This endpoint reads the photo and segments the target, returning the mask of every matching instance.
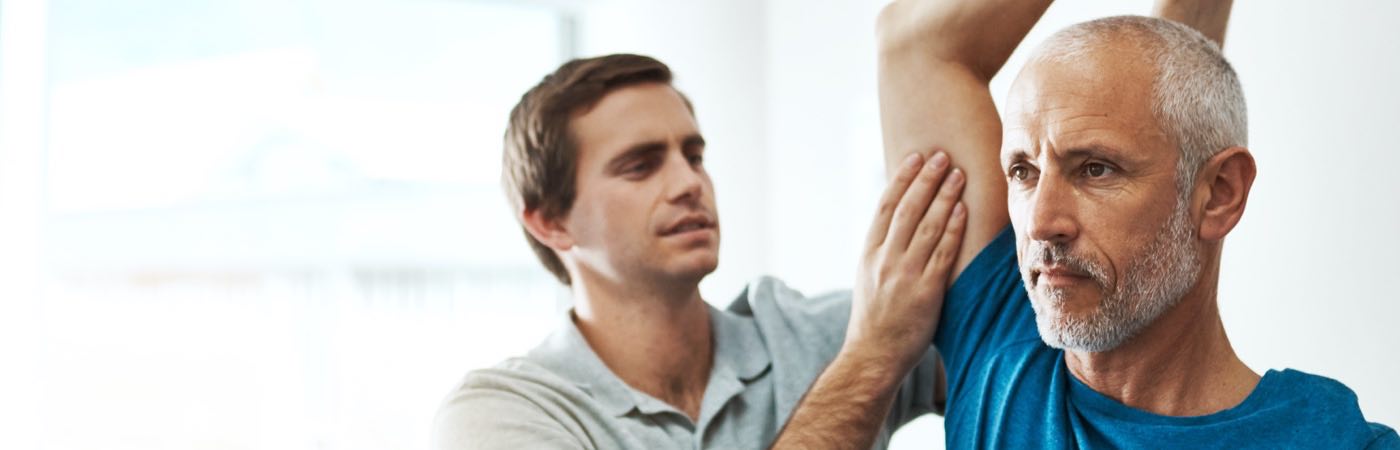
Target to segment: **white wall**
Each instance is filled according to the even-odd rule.
[[[39,324],[33,319],[39,316],[41,229],[42,156],[43,122],[32,112],[42,108],[44,69],[42,64],[45,29],[42,21],[26,21],[22,18],[43,17],[45,12],[42,4],[20,1],[0,2],[0,292],[7,294],[0,302],[0,356],[8,369],[0,372],[0,398],[6,399],[0,407],[0,420],[7,424],[7,430],[0,438],[0,448],[34,448],[38,446],[40,421],[32,412],[42,396],[33,388],[39,382]]]
[[[771,188],[767,196],[769,271],[808,293],[851,286],[868,221],[873,216],[875,200],[883,189],[883,166],[876,94],[873,23],[881,2],[810,2],[795,0],[768,1],[768,90],[765,97],[769,112],[768,156]]]

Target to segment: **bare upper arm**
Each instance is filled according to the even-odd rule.
[[[943,150],[967,178],[962,200],[969,211],[967,229],[952,279],[1010,222],[1006,206],[1006,183],[1000,166],[1001,122],[987,85],[1048,5],[1048,0],[904,0],[891,3],[882,11],[877,28],[880,42],[878,79],[883,140],[887,173],[910,152],[930,153]]]
[[[1233,1],[1229,0],[1158,0],[1154,3],[1153,15],[1162,18],[1175,21],[1192,27],[1223,48],[1223,40],[1225,36]]]

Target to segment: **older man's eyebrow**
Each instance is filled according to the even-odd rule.
[[[625,166],[631,162],[640,159],[651,157],[664,152],[666,149],[666,143],[662,141],[648,141],[646,142],[638,143],[631,146],[620,154],[612,158],[605,166],[609,173],[615,173],[623,171]]]
[[[1008,166],[1011,164],[1031,159],[1029,152],[1022,148],[1015,148],[1004,153],[1002,160],[1004,166]]]
[[[1123,152],[1115,148],[1101,144],[1089,144],[1085,145],[1077,145],[1062,152],[1062,159],[1088,159],[1093,158],[1112,159],[1116,160],[1123,156]]]

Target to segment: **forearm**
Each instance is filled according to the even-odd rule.
[[[870,353],[843,350],[819,377],[801,401],[773,444],[771,449],[870,449],[876,439],[889,412],[900,382],[908,370],[891,361],[876,361],[865,359],[862,355]]]
[[[1222,47],[1233,1],[1229,0],[1157,0],[1154,5],[1153,15],[1162,18],[1175,21],[1186,25],[1198,31]]]
[[[991,79],[1049,5],[1049,0],[971,0],[967,1],[897,1],[884,8],[877,25],[879,46],[878,73],[881,120],[887,173],[893,173],[893,167],[909,152],[928,153],[938,149],[947,152],[953,163],[965,173],[967,181],[963,199],[968,208],[968,230],[954,270],[954,278],[1009,221],[1006,209],[1006,183],[1000,167],[1001,123],[988,87]]]

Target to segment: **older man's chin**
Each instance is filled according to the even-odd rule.
[[[1037,324],[1040,336],[1045,344],[1050,347],[1066,351],[1085,352],[1100,352],[1112,350],[1122,343],[1115,339],[1106,339],[1107,337],[1097,333],[1083,321],[1070,320],[1060,316],[1052,317],[1037,314]]]
[[[1048,293],[1043,296],[1032,294],[1032,302],[1038,330],[1043,341],[1050,347],[1067,351],[1084,352],[1101,352],[1113,350],[1137,333],[1141,327],[1140,321],[1110,316],[1102,304],[1090,305],[1086,303],[1098,303],[1087,299],[1076,299],[1066,293]]]

